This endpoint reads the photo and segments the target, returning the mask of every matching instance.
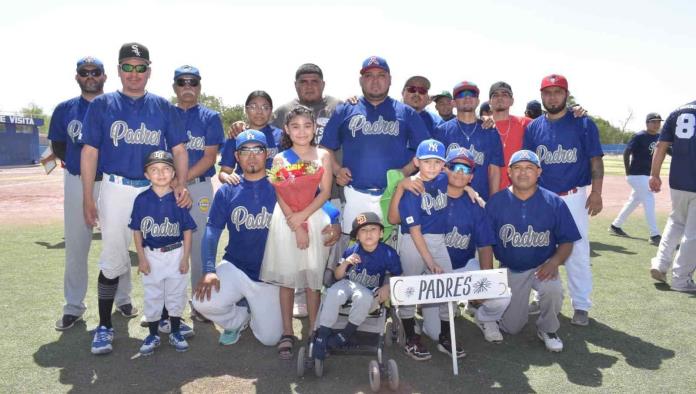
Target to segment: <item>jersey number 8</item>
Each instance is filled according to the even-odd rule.
[[[691,138],[694,134],[696,125],[696,116],[691,113],[683,113],[677,118],[676,122],[675,133],[676,137],[683,139],[687,139]]]

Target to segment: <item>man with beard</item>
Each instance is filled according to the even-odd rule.
[[[590,263],[590,250],[588,234],[589,221],[588,214],[595,217],[602,209],[602,189],[604,170],[602,158],[603,154],[599,139],[599,132],[594,122],[586,116],[575,118],[566,105],[569,94],[567,80],[563,75],[552,74],[543,78],[540,90],[543,105],[547,113],[531,122],[526,129],[523,141],[523,147],[536,153],[541,162],[542,173],[539,181],[539,185],[558,194],[568,206],[582,238],[574,243],[572,253],[565,263],[568,280],[568,286],[574,312],[571,324],[585,326],[589,324],[588,312],[591,307],[592,275]],[[588,196],[587,185],[591,185],[591,190]]]
[[[61,103],[56,107],[51,118],[48,135],[53,153],[65,163],[64,180],[64,222],[65,256],[64,291],[65,303],[62,317],[55,322],[55,329],[60,331],[69,329],[81,319],[86,309],[84,302],[88,283],[88,269],[87,262],[92,236],[92,226],[85,223],[82,215],[83,191],[80,176],[80,157],[82,145],[77,142],[82,130],[82,121],[89,104],[95,97],[103,93],[103,87],[107,77],[104,71],[103,63],[95,57],[87,56],[78,60],[75,78],[81,90],[81,95]],[[116,294],[117,302],[129,303],[129,293],[121,291]],[[98,193],[101,174],[97,173],[92,193],[95,199]]]
[[[428,92],[431,85],[429,80],[422,76],[411,76],[405,83],[402,92],[402,98],[404,103],[412,107],[419,115],[425,124],[431,135],[436,127],[443,123],[442,118],[438,115],[426,110],[425,107],[431,102]]]

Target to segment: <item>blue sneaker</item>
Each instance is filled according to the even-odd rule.
[[[155,335],[148,335],[145,339],[142,345],[139,350],[140,354],[144,356],[151,355],[154,351],[154,349],[160,346],[161,342],[159,336]]]
[[[169,319],[162,319],[159,323],[158,328],[158,332],[162,334],[171,334],[171,323]],[[194,336],[193,328],[184,323],[183,319],[180,323],[180,331],[181,335],[185,338],[189,338]]]
[[[176,351],[179,352],[184,352],[188,350],[189,346],[187,342],[184,338],[180,333],[172,333],[170,334],[169,335],[169,343],[173,346],[174,346]]]
[[[91,350],[92,354],[109,354],[112,350],[112,344],[113,340],[114,332],[113,328],[107,328],[104,326],[99,326],[95,331],[92,343]]]
[[[337,349],[341,348],[347,345],[348,341],[348,340],[341,331],[339,333],[329,336],[327,340],[327,346],[329,350]]]
[[[249,320],[247,319],[239,328],[235,329],[225,329],[221,334],[219,338],[219,343],[225,346],[234,344],[238,342],[241,336],[241,332],[248,327]]]

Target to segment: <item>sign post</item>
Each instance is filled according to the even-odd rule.
[[[510,292],[507,280],[507,269],[494,269],[490,270],[470,271],[466,272],[402,277],[390,277],[391,300],[393,305],[410,305],[440,303],[447,302],[449,314],[451,338],[453,371],[454,375],[458,375],[458,368],[456,356],[456,340],[454,320],[454,314],[452,302],[472,300],[480,300],[496,298],[510,298]]]

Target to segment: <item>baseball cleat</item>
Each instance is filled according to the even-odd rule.
[[[188,350],[189,346],[187,342],[184,338],[180,333],[172,333],[170,334],[169,335],[169,343],[173,346],[174,346],[176,351],[179,352],[184,352]]]
[[[61,318],[56,321],[55,325],[55,329],[59,331],[63,331],[73,327],[76,323],[82,320],[81,316],[70,315],[65,313]]]
[[[615,226],[612,223],[608,229],[609,232],[613,235],[625,237],[628,237],[629,235],[619,227]]]
[[[116,307],[116,311],[117,311],[123,316],[127,318],[132,318],[138,315],[139,312],[138,309],[131,304],[127,304],[121,305]]]
[[[171,323],[169,319],[161,319],[158,325],[158,332],[164,334],[171,334]],[[189,338],[194,336],[194,332],[193,328],[184,323],[183,318],[180,323],[180,330],[181,335],[185,338]]]
[[[159,336],[155,335],[148,335],[145,339],[139,350],[139,353],[144,356],[151,355],[154,351],[154,349],[160,346],[161,342]]]
[[[653,235],[655,236],[651,236],[649,240],[649,243],[654,246],[659,246],[659,245],[661,241],[661,235]]]
[[[561,352],[563,349],[563,344],[560,338],[554,333],[548,333],[540,331],[537,331],[537,336],[538,334],[539,339],[543,341],[545,345],[547,350],[553,352]]]
[[[225,346],[234,344],[238,342],[241,336],[241,332],[248,327],[249,320],[246,320],[239,328],[235,329],[225,329],[221,334],[219,338],[219,343]]]
[[[99,326],[95,331],[91,347],[92,354],[109,354],[112,350],[112,345],[114,334],[113,328],[107,328],[104,326]]]
[[[576,309],[570,323],[574,325],[582,326],[586,326],[589,325],[589,321],[588,312],[583,310],[580,310]]]
[[[432,357],[431,353],[427,349],[420,341],[420,335],[414,335],[413,337],[408,339],[406,345],[404,346],[404,350],[407,355],[415,360],[420,361],[425,361],[431,359]]]
[[[657,269],[654,268],[650,270],[650,274],[653,279],[660,282],[664,283],[668,283],[667,282],[666,274],[662,272]]]
[[[493,343],[500,343],[503,341],[503,337],[496,322],[480,322],[476,324],[481,330],[483,334],[486,341]]]
[[[440,334],[437,349],[441,352],[451,356],[451,342],[450,337],[442,334]],[[456,349],[456,358],[462,358],[466,356],[466,352],[459,346],[457,344]]]

